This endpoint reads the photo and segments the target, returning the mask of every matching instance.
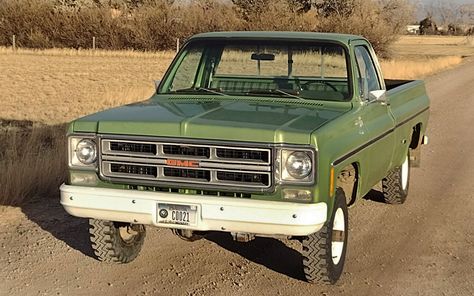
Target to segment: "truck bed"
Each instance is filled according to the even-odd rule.
[[[403,85],[412,82],[416,80],[398,80],[386,79],[384,80],[386,87],[387,91],[391,90],[392,89]]]
[[[390,104],[390,108],[395,120],[396,124],[403,122],[422,111],[427,109],[429,102],[424,83],[422,80],[385,80],[387,90],[387,94]]]

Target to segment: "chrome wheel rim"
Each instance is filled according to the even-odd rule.
[[[402,189],[405,190],[406,190],[408,184],[408,180],[409,166],[408,155],[405,159],[404,163],[402,165],[401,169],[401,173]]]
[[[343,210],[340,208],[338,208],[335,213],[333,224],[332,236],[331,247],[332,262],[336,265],[340,262],[343,253],[345,241],[345,219]]]
[[[124,242],[128,243],[134,240],[135,236],[139,233],[136,231],[130,225],[128,226],[119,227],[119,232],[120,236]]]

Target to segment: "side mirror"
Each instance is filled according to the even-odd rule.
[[[386,90],[375,90],[369,92],[369,101],[372,102],[379,102],[383,105],[388,105],[388,102],[386,94]]]

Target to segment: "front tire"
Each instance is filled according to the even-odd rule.
[[[302,251],[304,271],[307,281],[311,283],[319,283],[334,284],[340,277],[342,273],[344,265],[347,247],[348,233],[348,213],[345,195],[342,189],[338,188],[336,192],[334,207],[331,217],[318,232],[314,233],[303,238],[302,245],[303,249]]]
[[[98,260],[106,262],[121,263],[128,263],[134,260],[140,252],[146,235],[146,230],[144,225],[138,224],[134,224],[93,219],[89,219],[90,229],[90,239],[92,248]]]
[[[382,186],[384,198],[385,202],[389,204],[402,204],[405,202],[408,195],[409,184],[410,174],[410,156],[408,152],[402,165],[389,173],[382,181]]]

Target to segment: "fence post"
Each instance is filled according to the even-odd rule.
[[[12,38],[12,47],[15,52],[16,49],[16,35],[13,35]]]
[[[179,51],[180,47],[180,41],[178,37],[176,40],[176,53]]]
[[[92,49],[95,50],[96,48],[96,37],[93,37],[92,40]]]

